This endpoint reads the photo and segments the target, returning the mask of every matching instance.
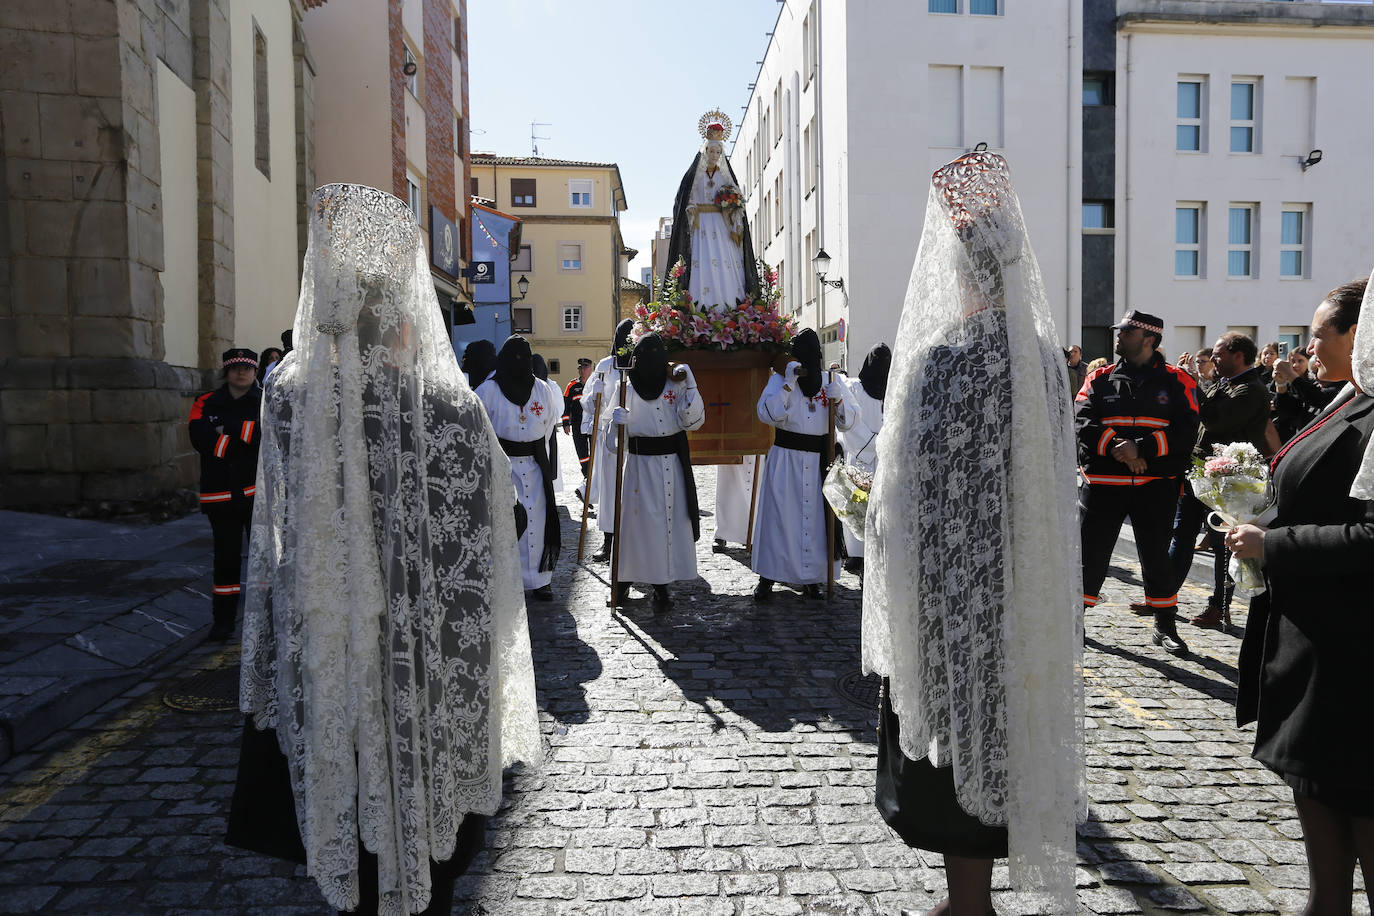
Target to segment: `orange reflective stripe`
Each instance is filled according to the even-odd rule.
[[[1162,457],[1168,454],[1168,443],[1167,438],[1162,431],[1155,431],[1152,435],[1156,442],[1157,446],[1157,457]]]
[[[241,585],[235,584],[233,585],[217,585],[213,586],[212,590],[214,594],[219,595],[240,594],[241,590]]]
[[[1084,474],[1089,483],[1095,483],[1107,485],[1133,485],[1158,480],[1163,478],[1148,476],[1129,476]]]
[[[256,490],[255,485],[247,486],[243,491],[243,495],[246,497],[255,495]]]
[[[1083,597],[1083,601],[1086,606],[1095,606],[1099,599],[1097,596],[1087,595],[1086,594],[1081,597]]]
[[[1145,603],[1149,606],[1162,608],[1173,607],[1177,605],[1177,594],[1164,598],[1158,598],[1146,597]]]
[[[241,428],[241,439],[246,443],[251,442],[252,437],[255,425],[255,421],[244,421]]]
[[[223,458],[227,450],[227,446],[230,440],[227,435],[220,435],[217,440],[213,452],[216,457]]]
[[[232,492],[224,491],[226,492],[200,493],[200,500],[202,503],[209,502],[215,502],[230,501],[232,498]]]
[[[1155,417],[1141,416],[1143,417],[1108,417],[1101,419],[1104,424],[1123,426],[1140,426],[1164,429],[1169,425],[1169,420]]]
[[[1103,455],[1107,455],[1107,447],[1112,439],[1115,435],[1115,430],[1109,427],[1103,433],[1098,442],[1097,449],[1098,454]]]

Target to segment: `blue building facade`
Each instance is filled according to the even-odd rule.
[[[478,339],[488,339],[499,349],[511,332],[512,262],[520,250],[521,222],[517,218],[474,202],[470,208],[472,251],[470,287],[473,294],[473,324],[456,324],[452,330],[452,343],[460,359],[468,343]]]

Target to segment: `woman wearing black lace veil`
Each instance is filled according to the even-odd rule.
[[[1058,338],[1004,158],[975,152],[942,167],[933,177],[923,232],[893,350],[904,357],[892,365],[865,539],[867,565],[863,612],[863,668],[883,676],[876,803],[887,822],[911,845],[944,853],[950,896],[932,912],[983,915],[991,911],[992,859],[1007,855],[1014,888],[1049,893],[1055,912],[1074,912],[1075,823],[1084,813],[1080,596],[1069,401]]]

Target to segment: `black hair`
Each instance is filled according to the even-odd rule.
[[[1362,303],[1364,298],[1368,280],[1359,279],[1342,285],[1329,292],[1324,299],[1324,303],[1332,305],[1332,312],[1326,323],[1339,333],[1344,334],[1350,327],[1358,322]]]
[[[1220,339],[1226,351],[1240,354],[1246,365],[1252,365],[1257,357],[1258,349],[1253,339],[1243,333],[1232,331],[1222,335]]]

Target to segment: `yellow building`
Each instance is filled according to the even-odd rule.
[[[521,247],[511,266],[511,275],[529,278],[527,297],[512,307],[512,331],[527,336],[533,349],[549,362],[551,379],[565,381],[575,374],[578,357],[598,359],[609,352],[621,297],[624,246],[617,215],[628,208],[617,164],[499,156],[474,152],[471,161],[471,194],[492,201],[494,208],[520,218],[522,227]]]

